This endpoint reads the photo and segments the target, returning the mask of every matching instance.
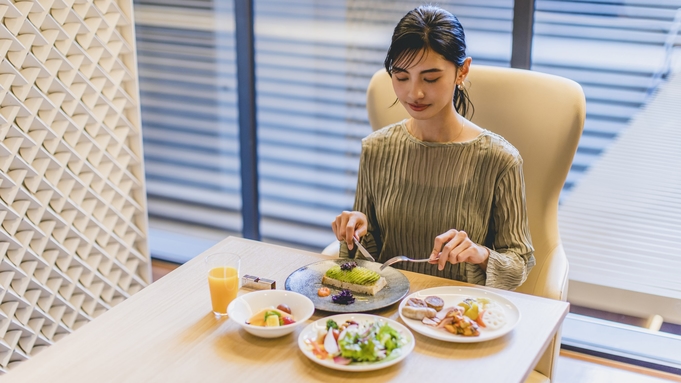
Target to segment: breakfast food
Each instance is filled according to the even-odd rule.
[[[319,288],[317,292],[318,296],[322,297],[326,297],[330,295],[331,293],[330,289],[327,287],[322,286],[322,287]]]
[[[316,339],[311,338],[305,339],[305,343],[310,351],[319,359],[328,359],[337,364],[368,363],[378,362],[398,356],[403,346],[408,342],[401,333],[382,320],[370,320],[357,322],[350,320],[340,324],[331,319],[326,321],[326,328],[318,333]]]
[[[435,309],[428,307],[417,307],[413,306],[405,305],[402,310],[402,314],[406,317],[412,319],[418,320],[422,320],[425,318],[432,318],[436,317],[437,313]]]
[[[351,291],[347,289],[343,289],[337,294],[332,296],[332,301],[335,303],[340,304],[347,305],[351,304],[355,302],[355,299]]]
[[[479,317],[478,323],[481,323],[482,327],[485,327],[489,329],[494,330],[503,327],[506,323],[506,318],[503,309],[497,305],[489,305],[483,312]]]
[[[409,298],[401,310],[403,316],[410,319],[419,320],[425,325],[443,329],[451,333],[468,337],[480,335],[480,328],[486,328],[490,330],[497,330],[506,324],[505,310],[499,305],[486,298],[466,298],[453,307],[443,308],[445,303],[442,298],[435,296],[428,296],[423,299],[413,297]]]
[[[494,330],[503,327],[506,323],[505,313],[502,307],[486,298],[467,298],[458,304],[464,311],[464,315],[473,320],[480,326]]]
[[[425,304],[429,307],[434,309],[436,311],[441,311],[444,306],[444,302],[441,297],[433,296],[427,296],[424,300]]]
[[[407,305],[414,307],[428,307],[428,306],[425,302],[425,301],[419,298],[409,298],[407,302]]]
[[[453,307],[448,309],[444,317],[437,325],[437,327],[445,329],[451,333],[466,336],[479,336],[480,334],[479,327],[477,323],[464,314],[463,308],[459,307]]]
[[[419,298],[409,298],[406,304],[402,310],[402,314],[408,318],[418,320],[422,320],[426,319],[433,318],[437,315],[437,310],[433,309],[432,307],[428,307],[425,301]]]
[[[387,283],[386,279],[376,272],[364,267],[359,266],[354,262],[347,262],[340,265],[336,265],[327,270],[322,279],[323,284],[334,286],[342,289],[346,289],[356,293],[360,293],[374,295],[380,291]]]
[[[250,318],[246,323],[254,326],[269,327],[275,327],[282,326],[290,324],[295,323],[293,316],[288,312],[283,311],[278,308],[270,307],[262,310],[257,313]],[[284,305],[278,305],[281,306],[286,306]]]

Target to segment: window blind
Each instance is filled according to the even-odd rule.
[[[340,211],[352,208],[361,139],[371,132],[365,110],[365,92],[371,75],[380,68],[396,21],[418,3],[407,1],[381,1],[255,0],[257,114],[261,224],[263,239],[319,251],[334,239],[329,224]],[[221,2],[219,12],[211,1],[137,1],[136,5],[142,115],[150,216],[239,232],[241,227],[233,21],[230,2]],[[537,1],[533,69],[569,77],[581,83],[587,96],[588,113],[585,133],[566,187],[567,192],[645,101],[657,68],[643,58],[663,58],[664,42],[677,2]],[[510,61],[513,0],[453,0],[438,3],[458,16],[466,29],[470,55],[477,64],[508,66]]]
[[[589,168],[628,125],[630,120],[645,104],[652,93],[659,84],[658,78],[665,80],[669,69],[665,64],[667,58],[678,55],[678,49],[681,39],[673,30],[675,17],[681,7],[681,0],[626,1],[608,0],[591,1],[583,0],[560,0],[550,1],[540,0],[536,2],[535,21],[535,40],[532,69],[570,78],[582,84],[587,100],[587,115],[583,135],[564,189],[560,199],[564,199]]]

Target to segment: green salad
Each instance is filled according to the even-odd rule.
[[[342,364],[373,362],[389,360],[399,356],[401,347],[405,345],[407,341],[402,334],[388,324],[381,321],[368,321],[360,323],[349,321],[339,324],[332,320],[328,320],[326,324],[326,331],[320,334],[316,341],[310,341],[308,344],[316,356],[321,359],[333,359],[335,363]]]

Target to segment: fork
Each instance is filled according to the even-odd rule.
[[[413,259],[403,255],[399,255],[392,258],[383,263],[384,264],[380,267],[380,271],[384,270],[387,267],[395,263],[404,261],[415,262],[425,262],[429,261],[429,258],[421,259]]]

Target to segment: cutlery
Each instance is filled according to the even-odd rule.
[[[354,243],[355,243],[357,247],[365,258],[370,261],[375,262],[375,260],[371,255],[361,244],[356,236],[353,236]]]
[[[414,259],[407,257],[403,255],[399,255],[392,258],[391,258],[384,263],[383,264],[380,268],[381,271],[385,269],[387,267],[395,263],[403,261],[416,262],[416,263],[423,262],[428,262],[430,258],[420,259]]]

